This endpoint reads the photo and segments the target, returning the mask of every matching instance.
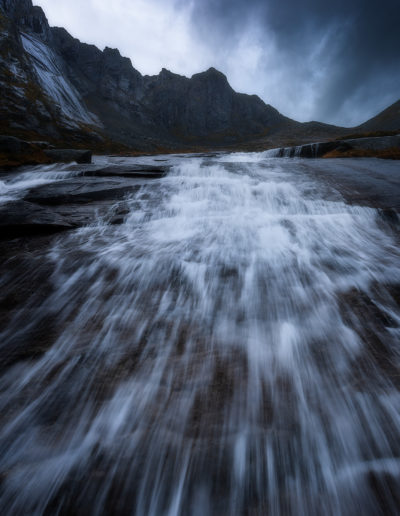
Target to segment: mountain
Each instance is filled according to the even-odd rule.
[[[398,131],[400,134],[400,100],[399,100],[380,113],[366,122],[360,125],[357,129],[365,131]]]
[[[0,85],[2,93],[0,104],[0,133],[35,140],[45,139],[58,146],[68,145],[76,147],[88,146],[104,150],[158,151],[219,148],[263,149],[279,145],[288,145],[332,138],[344,134],[346,129],[315,122],[299,123],[284,116],[257,96],[238,93],[231,88],[225,75],[213,68],[188,78],[163,69],[157,76],[144,76],[132,66],[130,59],[121,56],[117,49],[106,48],[102,51],[93,45],[85,44],[74,38],[64,28],[50,27],[42,8],[33,6],[31,0],[0,0]]]
[[[54,142],[72,141],[86,143],[101,142],[104,137],[98,133],[101,124],[95,115],[88,110],[80,94],[68,80],[65,65],[52,48],[52,34],[42,9],[38,7],[32,7],[31,0],[0,0],[0,85],[2,93],[0,104],[0,132],[23,137],[30,140],[46,138]]]

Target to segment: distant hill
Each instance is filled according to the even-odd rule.
[[[400,100],[399,100],[380,113],[366,122],[360,125],[357,129],[365,131],[399,131],[400,134]]]

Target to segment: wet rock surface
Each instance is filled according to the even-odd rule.
[[[25,201],[15,201],[0,206],[0,239],[8,239],[21,236],[31,236],[58,232],[72,229],[76,227],[68,218],[64,217],[53,210],[47,209]]]
[[[56,149],[46,141],[26,141],[10,136],[3,136],[0,136],[0,169],[10,169],[25,165],[33,164],[60,163],[66,163],[75,162],[79,164],[90,164],[92,161],[92,151],[88,150],[62,149]]]
[[[400,365],[398,347],[400,321],[398,219],[393,194],[398,177],[392,163],[375,160],[271,160],[260,157],[230,155],[135,160],[117,164],[110,158],[96,158],[94,165],[72,165],[22,171],[18,182],[13,174],[1,177],[5,194],[21,198],[3,203],[1,214],[23,222],[30,212],[40,225],[67,222],[72,230],[56,234],[16,235],[0,242],[0,423],[1,509],[17,508],[16,514],[33,513],[39,505],[47,514],[167,514],[174,505],[176,513],[218,515],[230,508],[231,514],[310,514],[350,514],[355,507],[368,515],[395,514],[399,506],[398,491]],[[44,184],[30,185],[35,172]]]
[[[390,218],[390,209],[400,212],[400,168],[397,161],[384,161],[377,159],[336,159],[332,160],[313,160],[306,164],[299,162],[298,166],[304,172],[335,189],[351,204],[373,207],[386,210],[383,214]],[[392,222],[396,222],[394,216]]]
[[[154,165],[138,164],[129,166],[125,165],[114,165],[101,168],[95,168],[92,170],[84,170],[82,174],[86,176],[107,177],[112,177],[114,176],[132,178],[138,178],[155,179],[163,177],[167,174],[170,169],[170,166],[160,166]]]
[[[130,165],[111,165],[104,167],[97,165],[92,165],[88,168],[81,165],[68,165],[68,171],[73,177],[39,185],[23,192],[22,199],[13,201],[0,205],[0,238],[5,239],[54,233],[85,226],[94,222],[102,217],[106,217],[110,224],[115,225],[121,224],[129,211],[124,202],[124,198],[131,196],[147,185],[149,180],[156,180],[166,176],[170,169],[170,165],[142,164],[138,163]],[[20,172],[9,173],[6,177],[11,182]],[[63,175],[62,169],[58,173],[56,168],[52,168],[50,174]],[[46,172],[42,176],[46,181]]]
[[[23,165],[30,164],[47,163],[51,161],[45,154],[42,149],[42,146],[10,136],[2,135],[0,138],[0,170],[10,168],[14,168]]]
[[[282,148],[271,151],[271,155],[278,157],[296,157],[309,158],[332,157],[337,158],[342,156],[345,157],[357,157],[357,153],[361,157],[378,157],[399,159],[400,155],[400,135],[389,136],[340,140],[314,143],[299,146]]]
[[[48,185],[38,187],[29,191],[25,197],[25,201],[46,205],[55,205],[73,203],[85,203],[106,200],[120,199],[132,192],[139,190],[143,183],[138,180],[129,181],[121,179],[102,179],[81,177],[58,182]]]

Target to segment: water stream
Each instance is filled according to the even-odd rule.
[[[0,376],[0,513],[5,515],[104,514],[153,516],[166,515],[355,515],[399,514],[400,474],[399,312],[394,288],[400,284],[400,254],[395,235],[382,221],[374,208],[347,205],[340,196],[285,162],[260,156],[231,155],[214,158],[170,158],[173,168],[165,178],[150,182],[127,199],[128,211],[123,225],[109,226],[103,220],[55,239],[43,258],[52,266],[47,295],[28,297],[22,306],[18,306],[1,334],[1,349],[14,345],[16,339],[37,339],[46,350],[35,358],[20,360]],[[33,338],[39,315],[47,321]]]

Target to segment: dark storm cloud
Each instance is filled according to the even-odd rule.
[[[258,40],[261,47],[266,51],[273,46],[276,59],[260,59],[259,74],[265,77],[265,89],[262,96],[268,102],[269,74],[279,74],[281,80],[292,84],[282,84],[282,90],[289,96],[292,89],[293,100],[300,92],[313,98],[309,108],[304,110],[304,115],[326,121],[348,124],[361,122],[400,97],[400,0],[339,0],[335,1],[313,0],[194,0],[192,15],[193,27],[201,38],[217,46],[234,47],[243,35],[258,28]],[[285,101],[283,97],[278,108],[285,112]],[[289,98],[286,105],[291,106]]]

